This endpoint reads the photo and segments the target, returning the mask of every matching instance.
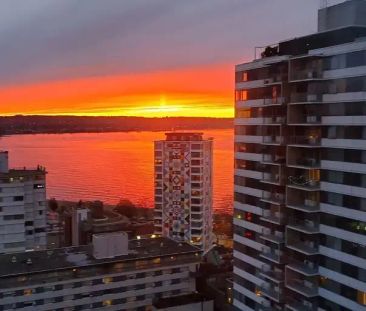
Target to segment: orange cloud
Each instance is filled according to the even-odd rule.
[[[26,85],[18,85],[0,88],[0,113],[4,115],[20,114],[77,115],[121,115],[154,117],[165,116],[200,116],[233,117],[233,69],[231,65],[217,65],[212,66],[189,68],[164,71],[116,76],[106,76],[49,82]]]

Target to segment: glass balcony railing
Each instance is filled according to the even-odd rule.
[[[297,218],[290,218],[289,222],[287,226],[289,228],[298,231],[308,234],[314,234],[319,233],[319,223],[315,221],[304,219],[306,220],[301,220]]]
[[[316,136],[308,135],[310,136],[290,136],[289,139],[289,144],[294,145],[298,145],[315,146],[320,146],[321,141],[320,137]]]
[[[288,282],[286,282],[286,287],[287,287],[294,291],[299,293],[304,296],[309,298],[314,297],[318,295],[318,285],[314,282],[303,279],[293,279]]]

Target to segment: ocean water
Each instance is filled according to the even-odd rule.
[[[0,149],[9,151],[10,167],[34,167],[38,165],[45,166],[48,172],[47,179],[47,196],[62,200],[100,200],[110,204],[116,204],[121,199],[128,199],[136,204],[147,207],[153,207],[153,141],[165,138],[164,132],[129,132],[125,133],[93,133],[59,134],[17,135],[0,137]],[[233,189],[233,130],[204,130],[205,137],[212,137],[214,141],[214,211],[232,213]]]

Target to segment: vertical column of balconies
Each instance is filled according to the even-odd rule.
[[[319,276],[318,271],[319,249],[319,242],[320,236],[319,232],[320,212],[319,204],[320,196],[320,170],[321,148],[320,110],[321,94],[310,94],[308,84],[312,81],[321,79],[321,68],[318,57],[310,57],[291,62],[289,77],[291,87],[290,102],[288,106],[288,119],[289,139],[286,150],[286,168],[287,172],[286,201],[288,221],[286,227],[286,244],[289,261],[286,266],[285,276],[287,289],[291,291],[290,299],[286,301],[287,310],[316,310],[317,303]],[[298,93],[299,88],[304,93]]]
[[[163,151],[164,147],[162,142],[155,142],[154,149],[155,154],[154,155],[154,181],[155,185],[154,204],[154,232],[160,235],[162,234],[163,206],[163,160],[162,162],[163,156]]]
[[[262,267],[261,276],[267,281],[260,290],[262,295],[272,300],[274,306],[278,307],[284,302],[285,298],[284,286],[285,264],[287,261],[284,250],[285,244],[285,233],[284,235],[286,221],[285,204],[285,191],[286,173],[284,169],[285,159],[285,142],[286,122],[286,112],[283,97],[283,85],[280,81],[281,91],[281,100],[274,99],[271,101],[266,101],[262,111],[263,115],[263,123],[261,127],[263,136],[262,147],[262,157],[261,166],[263,190],[261,201],[262,214],[261,221],[263,228],[262,233],[260,237],[264,245],[259,256],[266,262]]]
[[[242,301],[243,294],[247,297],[256,302],[256,310],[282,310],[285,300],[285,269],[286,257],[284,252],[285,246],[285,227],[286,223],[285,200],[286,181],[285,162],[286,148],[285,144],[286,128],[286,104],[284,90],[284,85],[287,81],[287,64],[283,61],[271,64],[270,68],[261,68],[247,75],[250,81],[237,83],[237,89],[245,92],[245,100],[239,96],[236,103],[237,111],[235,126],[242,126],[245,134],[236,132],[236,178],[235,191],[240,193],[246,203],[235,202],[235,233],[234,240],[237,246],[236,251],[239,261],[233,272],[238,271],[240,277],[253,283],[254,288],[249,287],[243,288],[240,280],[234,286],[234,290],[242,289],[241,295],[233,296]],[[257,298],[247,292],[249,288]],[[247,266],[241,264],[243,260],[248,262]],[[251,81],[252,76],[257,80]],[[242,108],[245,112],[240,115]],[[239,309],[244,306],[238,304]]]
[[[197,150],[191,152],[191,187],[190,200],[191,208],[190,225],[191,223],[190,233],[191,243],[199,247],[202,247],[204,242],[203,231],[204,233],[204,217],[205,213],[204,206],[204,179],[203,175],[204,165],[204,150],[203,145],[204,144],[200,143],[201,147]]]

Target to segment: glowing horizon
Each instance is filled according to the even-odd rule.
[[[1,115],[65,115],[88,116],[121,116],[154,117],[221,117],[228,118],[233,117],[233,96],[232,88],[233,82],[232,65],[204,66],[138,74],[91,77],[67,80],[11,86],[0,88],[0,102],[6,104],[0,111]]]

